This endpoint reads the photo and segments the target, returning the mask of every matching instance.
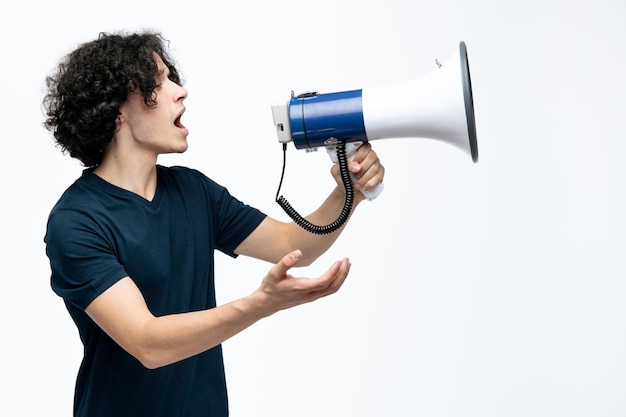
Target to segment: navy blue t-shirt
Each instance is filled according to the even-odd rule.
[[[62,297],[70,314],[77,326],[84,348],[84,357],[77,377],[74,415],[80,417],[163,417],[228,416],[228,405],[221,345],[190,358],[161,368],[150,370],[121,348],[92,321],[84,311],[93,300],[121,278],[130,276],[141,291],[151,312],[156,316],[207,309],[216,306],[213,253],[215,249],[235,257],[234,250],[265,218],[264,214],[232,197],[227,190],[196,170],[186,168],[157,166],[158,180],[156,192],[152,202],[107,182],[88,170],[67,189],[50,213],[45,241],[52,272],[51,283],[53,290]]]

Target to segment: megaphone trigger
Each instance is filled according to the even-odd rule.
[[[365,196],[368,201],[371,201],[378,197],[383,190],[384,186],[381,182],[374,187],[370,189],[366,190],[359,190]],[[349,142],[345,144],[345,148],[347,159],[348,161],[352,161],[358,149],[364,142]],[[336,146],[332,145],[325,146],[330,158],[333,163],[335,164],[339,163]],[[350,176],[353,182],[356,182],[357,180],[353,173],[350,173]]]

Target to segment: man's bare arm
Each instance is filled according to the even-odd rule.
[[[281,310],[303,304],[337,292],[348,275],[350,264],[348,259],[337,261],[320,278],[295,278],[287,272],[302,259],[301,251],[294,251],[281,259],[264,278],[259,288],[249,296],[212,309],[155,317],[149,310],[139,289],[130,277],[123,278],[99,296],[87,307],[86,312],[111,338],[148,368],[156,368],[176,362],[208,350],[235,335],[261,319]]]

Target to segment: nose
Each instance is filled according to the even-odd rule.
[[[182,100],[186,99],[188,95],[188,90],[183,87],[179,85],[178,88],[179,90],[177,94],[178,94],[178,100]]]

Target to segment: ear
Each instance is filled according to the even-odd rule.
[[[119,109],[118,114],[115,120],[116,125],[118,128],[126,121],[126,117],[124,113],[122,108]]]
[[[118,128],[122,125],[126,123],[133,118],[134,108],[137,104],[136,105],[137,100],[141,100],[142,99],[140,95],[131,93],[124,102],[120,105],[118,109],[118,113],[116,119],[116,124]]]

